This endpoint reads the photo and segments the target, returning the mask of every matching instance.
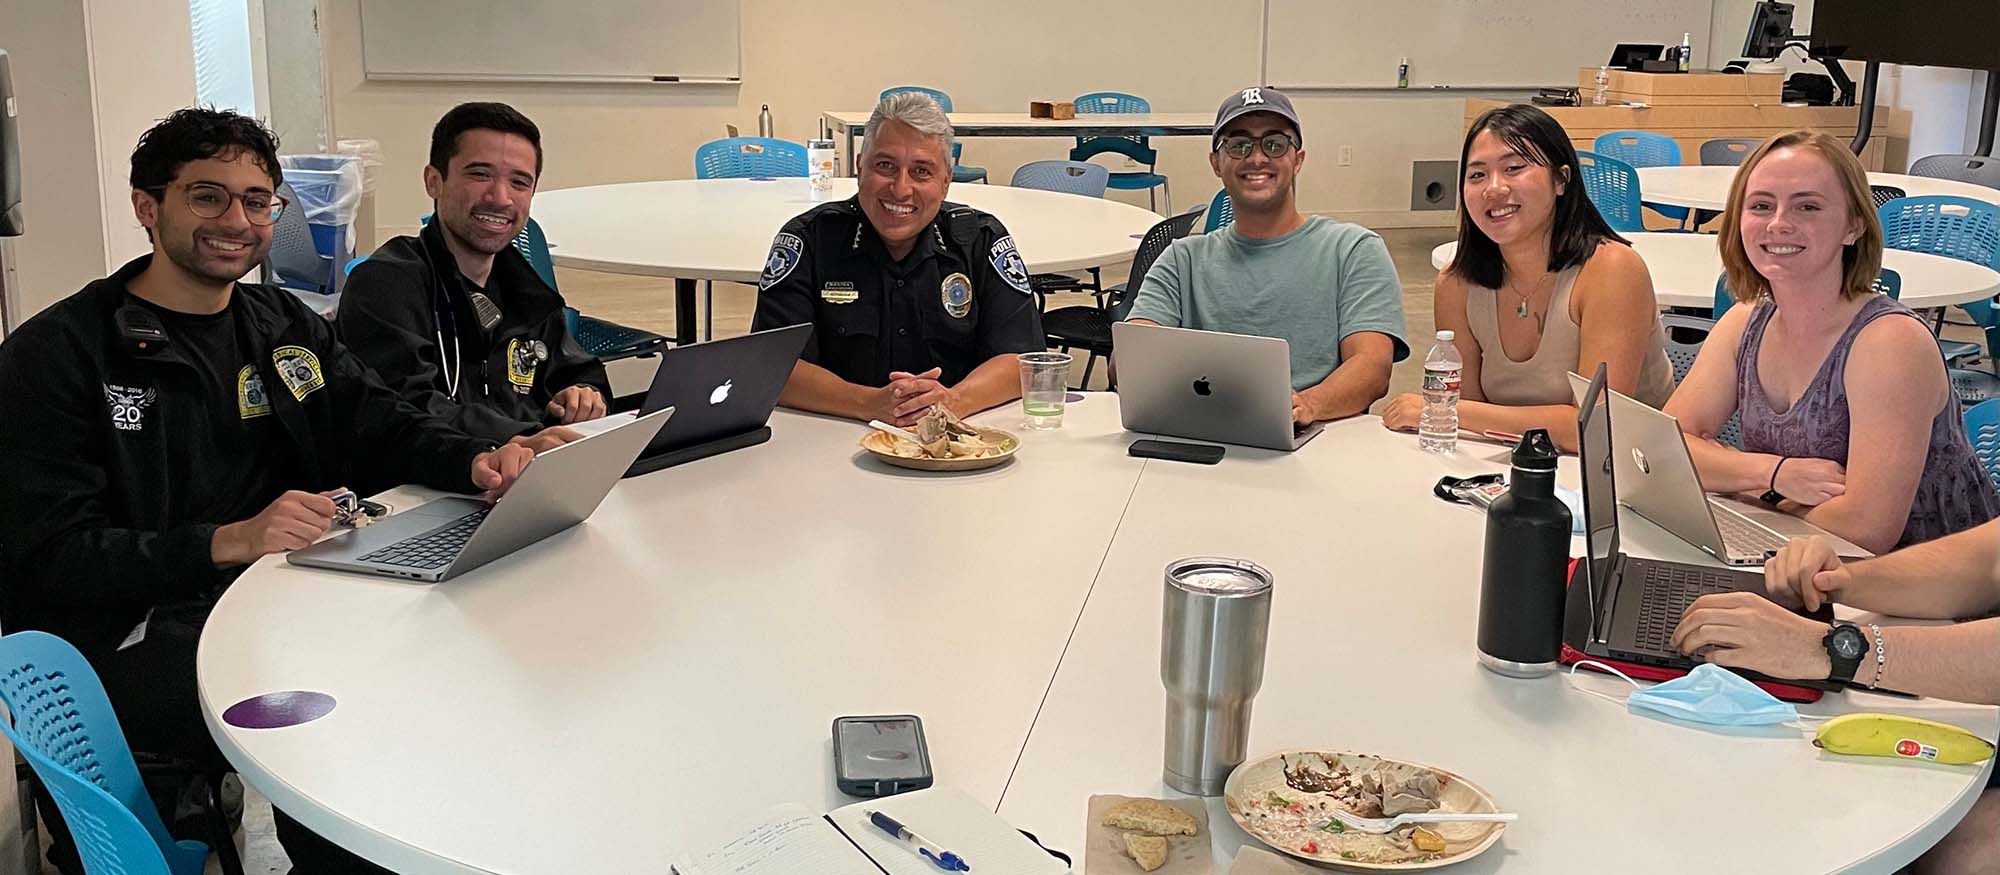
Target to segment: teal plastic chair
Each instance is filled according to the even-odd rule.
[[[1996,486],[2000,488],[2000,399],[1989,399],[1980,402],[1966,410],[1964,414],[1964,423],[1968,437],[1982,466]]]
[[[954,140],[951,150],[951,158],[953,162],[953,182],[988,182],[988,173],[985,168],[960,164],[962,144]],[[891,87],[882,91],[877,99],[885,99],[893,94],[906,92],[921,93],[931,97],[945,114],[953,112],[953,104],[949,95],[940,90],[923,86],[910,85]]]
[[[1616,231],[1635,233],[1644,231],[1640,190],[1636,169],[1628,163],[1590,151],[1580,151],[1578,155],[1587,192],[1591,200],[1608,224]]]
[[[1210,233],[1233,223],[1233,204],[1226,190],[1216,192],[1208,208],[1203,233]]]
[[[1619,130],[1598,136],[1593,142],[1593,151],[1598,154],[1625,162],[1635,168],[1671,166],[1681,166],[1682,156],[1678,142],[1661,134],[1639,130]],[[1690,213],[1689,208],[1647,203],[1643,207],[1679,224],[1685,224]]]
[[[1877,208],[1887,248],[1927,253],[2000,268],[2000,206],[1977,200],[1952,196],[1896,197]],[[1992,361],[1994,350],[2000,350],[2000,314],[1990,299],[1980,299],[1960,306],[1988,336],[1984,350],[1979,344],[1939,339],[1940,352],[1950,364],[1985,354]],[[2000,362],[1992,362],[1990,370],[2000,375]]]
[[[0,636],[0,695],[13,719],[0,729],[41,780],[68,825],[89,875],[201,875],[210,849],[195,840],[174,840],[166,829],[140,777],[140,773],[100,680],[83,656],[66,641],[46,633],[30,631]]]
[[[1093,155],[1112,153],[1124,155],[1148,167],[1145,172],[1123,171],[1111,173],[1109,187],[1113,190],[1146,190],[1149,196],[1149,208],[1158,209],[1152,191],[1159,189],[1166,204],[1166,213],[1172,213],[1171,194],[1167,176],[1156,172],[1158,152],[1150,146],[1149,138],[1142,135],[1079,138],[1070,155],[1071,161],[1085,161]],[[1094,92],[1077,97],[1073,102],[1077,115],[1151,113],[1150,103],[1142,97],[1120,92]]]
[[[1900,275],[1897,271],[1887,268],[1882,268],[1873,286],[1874,292],[1887,295],[1891,300],[1899,299],[1901,282]],[[1726,275],[1718,277],[1715,287],[1713,318],[1718,321],[1736,302],[1728,292]]]
[[[804,145],[778,139],[758,137],[731,137],[708,142],[697,148],[694,158],[696,177],[700,179],[806,177],[809,169],[808,153]]]

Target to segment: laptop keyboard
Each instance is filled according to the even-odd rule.
[[[1644,564],[1643,588],[1640,609],[1640,616],[1634,636],[1634,643],[1637,649],[1659,653],[1671,653],[1670,637],[1688,607],[1702,595],[1737,591],[1733,575],[1718,570],[1695,566],[1648,562]]]
[[[1789,539],[1758,525],[1731,509],[1718,504],[1713,504],[1715,522],[1724,544],[1730,554],[1739,555],[1760,556],[1783,548]]]
[[[471,536],[489,512],[491,508],[481,508],[427,533],[402,540],[359,558],[363,561],[421,569],[434,569],[444,566],[456,558]]]

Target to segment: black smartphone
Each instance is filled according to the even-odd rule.
[[[933,778],[920,717],[907,715],[854,716],[837,718],[833,724],[834,757],[838,790],[846,794],[863,797],[882,797],[931,787]]]
[[[1128,449],[1128,454],[1133,457],[1150,458],[1210,465],[1216,464],[1225,456],[1225,447],[1218,445],[1140,439],[1131,444]]]

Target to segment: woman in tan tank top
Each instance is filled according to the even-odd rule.
[[[1577,155],[1560,125],[1538,108],[1516,105],[1486,111],[1470,128],[1463,147],[1458,249],[1454,261],[1438,275],[1434,297],[1437,328],[1452,330],[1463,364],[1458,418],[1464,430],[1516,433],[1545,428],[1564,450],[1575,451],[1577,413],[1566,374],[1593,372],[1600,361],[1608,364],[1610,388],[1649,404],[1663,405],[1674,386],[1649,273],[1639,255],[1606,224],[1585,193]],[[1381,411],[1386,428],[1414,431],[1422,414],[1423,396],[1411,392],[1391,400]]]

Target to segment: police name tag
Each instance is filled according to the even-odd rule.
[[[853,282],[825,282],[819,294],[822,300],[831,304],[847,304],[855,302],[859,298],[858,291]]]

